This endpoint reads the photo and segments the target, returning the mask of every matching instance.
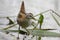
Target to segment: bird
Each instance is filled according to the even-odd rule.
[[[21,27],[25,29],[31,24],[31,19],[35,19],[34,20],[36,19],[34,18],[32,13],[26,13],[24,3],[24,1],[22,1],[21,7],[17,17],[17,23],[19,26],[18,30],[20,30],[20,26]],[[26,29],[26,31],[27,31],[27,30]]]
[[[32,13],[27,13],[25,12],[24,1],[22,1],[22,3],[21,8],[17,17],[17,24],[23,28],[27,28],[28,27],[30,23],[30,19],[36,19],[34,18]]]

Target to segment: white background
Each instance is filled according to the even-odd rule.
[[[48,10],[48,9],[52,9],[58,12],[59,13],[60,11],[59,12],[60,8],[59,9],[60,5],[60,2],[59,4],[60,0],[58,0],[58,5],[56,7],[55,1],[57,0],[23,0],[25,4],[25,8],[27,13],[31,12],[32,13],[35,15],[40,13],[41,12]],[[22,0],[0,0],[0,16],[17,16],[18,13],[20,9],[20,7]],[[42,28],[51,28],[60,29],[60,28],[57,24],[49,13],[49,12],[45,14],[44,15],[45,18],[44,21]],[[0,40],[13,40],[13,37],[9,36],[11,35],[7,35],[5,34],[0,32]],[[42,37],[42,40],[60,40],[60,38],[46,37]],[[7,22],[9,21],[5,18],[1,18],[0,21],[0,23],[5,24],[9,23]],[[7,25],[2,26],[1,24],[1,28],[5,27]],[[22,40],[23,37],[21,37],[23,35],[19,36],[22,38],[20,39]],[[18,35],[14,33],[16,36]],[[60,31],[55,31],[58,32]],[[56,18],[58,18],[57,16]],[[59,18],[58,21],[59,20],[60,20]],[[57,7],[59,8],[56,8]],[[56,16],[56,15],[55,14],[55,16]],[[13,28],[12,27],[12,29],[13,29]],[[27,40],[27,39],[26,38],[26,40]],[[32,38],[32,40],[33,40],[33,39]],[[34,40],[35,40],[35,39],[34,38]],[[60,15],[60,14],[59,14],[59,15]],[[60,21],[59,21],[59,22],[60,22]]]

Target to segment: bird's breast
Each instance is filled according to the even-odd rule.
[[[26,15],[22,13],[21,12],[18,16],[18,20],[20,21],[24,21],[26,19]]]
[[[30,19],[28,19],[26,14],[20,13],[20,15],[18,15],[17,22],[22,28],[25,28],[29,26],[30,24]]]
[[[24,21],[18,21],[18,24],[23,28],[25,28],[29,26],[30,24],[30,20],[25,19]]]

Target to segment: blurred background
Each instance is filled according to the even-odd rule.
[[[0,0],[0,17],[11,16],[17,16],[17,15],[19,12],[21,5],[22,1],[24,1],[25,5],[26,12],[29,13],[30,12],[34,14],[35,15],[47,10],[51,9],[55,11],[60,15],[60,0]],[[51,28],[60,29],[60,28],[50,14],[49,13],[51,12],[46,12],[48,13],[44,14],[45,20],[44,18],[44,22],[42,28]],[[12,36],[2,33],[1,31],[0,33],[0,40],[14,40],[12,39],[17,40],[12,37]],[[60,40],[60,38],[56,37],[42,37],[42,40]],[[9,21],[5,18],[0,18],[0,23],[3,24],[8,24]],[[54,13],[54,15],[57,19],[59,22],[60,24],[60,20],[59,17],[57,17]],[[8,25],[0,25],[0,28],[3,28],[7,26]],[[10,19],[14,20],[12,21],[16,21],[16,17],[14,17]],[[18,35],[16,33],[12,33],[16,36]],[[21,34],[20,38],[21,36],[21,40],[22,40],[23,36]],[[10,29],[16,29],[16,27],[12,28]],[[54,30],[56,31],[54,32],[60,32],[58,31]],[[31,39],[34,40],[36,39]],[[28,40],[27,38],[26,40]]]

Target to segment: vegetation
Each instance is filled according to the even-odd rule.
[[[36,35],[36,39],[41,40],[41,37],[60,37],[60,33],[50,32],[47,30],[58,30],[56,29],[41,29],[42,26],[44,21],[44,15],[43,14],[48,12],[50,12],[48,11],[53,12],[49,14],[51,14],[53,18],[56,22],[58,25],[59,27],[60,25],[59,20],[58,22],[54,15],[52,13],[57,14],[56,15],[60,18],[60,15],[54,11],[50,9],[51,10],[47,10],[36,15],[33,17],[39,16],[39,19],[37,20],[38,19],[34,20],[38,22],[37,23],[33,22],[31,25],[35,28],[29,29],[25,29],[29,31],[29,35],[28,35],[28,32],[23,30],[9,30],[9,28],[11,28],[15,26],[16,25],[18,25],[9,18],[11,17],[6,17],[8,20],[9,20],[9,24],[6,25],[10,25],[8,27],[1,29],[0,30],[2,32],[8,33],[12,32],[16,32],[14,33],[19,32],[20,34],[27,35],[29,36],[30,35],[34,35],[31,37],[31,39],[35,37]],[[38,27],[37,29],[38,25],[40,25],[39,28]],[[1,18],[1,17],[0,16],[0,18]],[[35,26],[35,24],[36,24],[36,25]],[[24,39],[23,38],[23,40],[24,40]],[[5,18],[5,17],[4,17],[4,18]]]

